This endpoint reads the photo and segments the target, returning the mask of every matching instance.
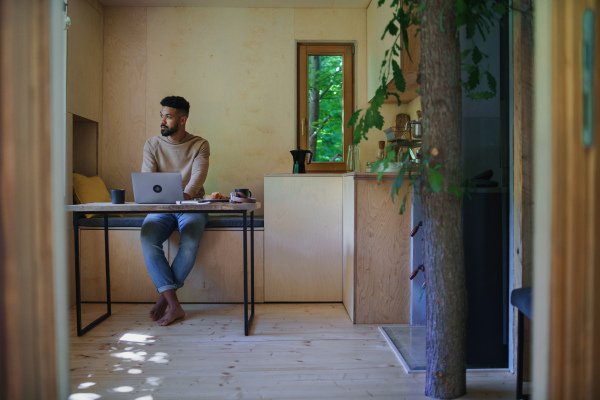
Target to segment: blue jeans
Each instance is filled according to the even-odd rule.
[[[153,282],[159,293],[172,289],[177,289],[183,286],[184,281],[190,272],[194,265],[201,238],[208,220],[208,213],[182,213],[180,214],[148,214],[143,223],[141,231],[141,240],[146,266]],[[178,252],[171,266],[169,265],[162,247],[163,243],[169,238],[177,226],[180,234],[180,240]]]

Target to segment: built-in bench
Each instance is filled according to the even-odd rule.
[[[243,271],[241,267],[243,256],[243,217],[238,214],[209,214],[209,220],[202,238],[195,265],[178,294],[180,301],[190,303],[243,303]],[[112,216],[108,218],[110,263],[111,269],[111,297],[113,302],[156,302],[157,293],[146,269],[140,241],[140,231],[145,215],[135,214],[120,216]],[[79,219],[82,301],[105,301],[104,252],[104,217]],[[262,216],[255,216],[253,220],[254,230],[255,302],[264,302],[263,273],[263,242],[264,220]],[[176,229],[163,247],[170,264],[176,255],[179,241],[179,234]],[[250,233],[248,229],[248,244],[250,244]],[[249,215],[246,223],[251,224]]]

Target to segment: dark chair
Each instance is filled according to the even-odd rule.
[[[517,384],[516,397],[518,400],[523,399],[529,399],[529,394],[523,394],[523,349],[524,327],[524,315],[532,321],[531,291],[531,287],[522,288],[513,290],[511,294],[511,304],[518,309],[518,333],[517,356]]]

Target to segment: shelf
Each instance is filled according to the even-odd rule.
[[[421,147],[422,143],[422,140],[409,140],[393,139],[395,140],[390,140],[389,142],[392,146],[403,147],[411,147],[409,148]]]
[[[406,84],[405,92],[399,92],[396,90],[394,78],[388,83],[387,88],[388,92],[392,92],[398,94],[403,104],[407,104],[419,96],[416,92],[420,87],[417,81],[417,71],[404,71],[404,77]],[[397,99],[393,96],[391,96],[383,103],[397,103]]]
[[[420,95],[415,91],[419,90],[419,85],[416,81],[418,72],[416,71],[408,71],[404,73],[404,77],[406,81],[406,85],[405,92],[400,92],[396,90],[394,78],[390,80],[387,85],[387,91],[393,93],[397,93],[399,96],[402,104],[408,104]],[[397,99],[393,96],[389,96],[388,99],[384,100],[384,104],[397,104]],[[372,98],[369,101],[370,104],[372,102]]]

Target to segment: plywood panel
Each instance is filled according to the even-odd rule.
[[[142,163],[142,153],[146,135],[145,97],[147,84],[154,85],[160,78],[170,82],[170,76],[153,76],[147,83],[147,56],[146,58],[147,46],[146,8],[114,8],[106,8],[104,22],[104,73],[103,122],[99,145],[100,157],[99,164],[100,174],[109,188],[126,188],[126,201],[133,201],[133,193],[131,183],[131,172],[140,172]],[[153,132],[159,133],[158,109],[156,109],[156,125]],[[165,29],[157,29],[164,33]]]
[[[243,302],[243,232],[239,230],[211,230],[205,232],[201,242],[194,268],[186,280],[185,286],[178,291],[178,296],[181,302],[239,303]],[[254,247],[255,253],[255,302],[264,302],[263,253],[263,231],[255,231],[254,235],[255,239]],[[169,248],[170,262],[172,262],[176,254],[179,241],[179,235],[176,231],[169,240]],[[250,274],[250,247],[248,247],[248,271]],[[250,234],[248,231],[247,236],[248,246],[250,246]],[[250,289],[250,275],[248,275],[248,284]]]
[[[146,269],[141,246],[139,229],[110,229],[109,234],[109,246],[111,281],[111,296],[113,301],[156,301],[157,293]],[[82,290],[82,301],[106,301],[105,276],[104,233],[103,229],[81,229],[80,234],[80,258]],[[163,246],[166,253],[168,246]]]
[[[513,64],[514,68],[513,143],[513,244],[512,254],[513,264],[513,288],[530,287],[532,283],[533,247],[533,134],[533,120],[531,116],[533,112],[533,39],[532,16],[524,13],[513,13]],[[513,315],[513,343],[517,343],[518,319],[516,311]],[[525,357],[524,370],[524,380],[529,382],[529,357]],[[521,9],[528,9],[531,5],[531,0],[524,0],[514,6]],[[512,348],[513,356],[513,367],[517,369],[517,345]],[[525,329],[526,355],[529,355],[529,329]],[[526,328],[530,327],[527,322]]]
[[[408,183],[404,183],[399,195],[393,204],[390,196],[393,180],[383,180],[379,182],[375,179],[356,180],[356,243],[355,288],[355,323],[383,323],[406,324],[410,323],[410,282],[408,278],[410,274],[410,208],[411,200],[409,195],[407,199],[407,209],[403,215],[398,215],[402,198],[406,192]]]
[[[355,228],[356,220],[356,208],[354,207],[356,198],[354,180],[354,176],[344,176],[343,179],[343,303],[352,321],[355,321],[354,294],[355,271],[356,253],[356,232]]]
[[[548,399],[593,399],[600,393],[600,382],[597,371],[600,367],[600,347],[597,340],[600,335],[600,280],[598,276],[600,269],[600,254],[598,238],[600,233],[600,203],[597,198],[600,185],[600,139],[600,113],[593,114],[593,126],[594,142],[586,148],[582,139],[584,99],[582,87],[582,16],[586,7],[595,10],[594,19],[596,30],[594,36],[594,66],[591,72],[594,79],[594,88],[589,88],[596,99],[600,98],[600,37],[598,29],[600,25],[600,0],[578,0],[568,2],[552,1],[552,106],[550,113],[552,121],[552,165],[549,174],[552,191],[551,210],[550,320],[549,327]]]
[[[202,239],[195,265],[184,285],[177,293],[181,302],[205,302],[214,303],[225,302],[230,303],[243,302],[242,243],[242,230],[206,230]],[[158,296],[156,289],[146,269],[141,246],[139,229],[110,229],[109,235],[111,266],[111,299],[116,302],[155,302]],[[80,233],[81,241],[82,297],[84,301],[105,301],[104,231],[100,229],[82,229]],[[263,302],[263,231],[255,231],[255,301]],[[175,254],[179,239],[179,235],[176,231],[163,246],[166,254],[171,263]]]
[[[306,173],[297,176],[287,177],[265,177],[265,201],[269,211],[265,216],[265,301],[289,301],[308,302],[331,301],[342,302],[342,176],[320,177],[312,177]]]
[[[92,4],[85,0],[70,0],[68,4],[68,14],[72,22],[71,26],[67,32],[67,111],[93,121],[100,122],[102,117],[103,42],[103,21],[102,8],[98,3]]]
[[[95,122],[73,122],[73,148],[72,152],[73,156],[73,171],[89,177],[97,175],[98,173],[97,163],[98,159],[97,155],[98,151],[98,124]]]
[[[58,204],[54,204],[52,191],[61,186],[52,183],[52,137],[60,133],[52,131],[54,117],[62,117],[64,110],[58,115],[51,115],[51,98],[50,31],[55,39],[56,26],[49,27],[51,7],[47,1],[33,1],[2,0],[0,6],[0,272],[0,399],[29,399],[52,400],[60,398],[66,362],[59,352],[66,349],[57,334],[65,332],[59,327],[65,320],[56,310],[56,299],[61,306],[60,295],[56,295],[54,282],[62,269],[54,263],[60,253],[54,248],[63,244],[62,234],[54,236],[53,217]]]

